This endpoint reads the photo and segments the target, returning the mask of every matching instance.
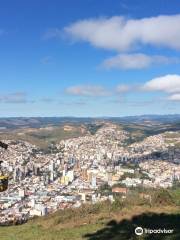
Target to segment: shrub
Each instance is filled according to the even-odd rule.
[[[153,197],[152,202],[153,205],[173,205],[174,203],[174,201],[171,195],[168,190],[163,189],[159,189],[161,190],[156,191]]]
[[[118,197],[116,197],[115,200],[111,205],[111,210],[114,211],[121,210],[123,208],[124,204],[120,198]]]

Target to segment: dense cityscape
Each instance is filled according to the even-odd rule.
[[[130,142],[130,133],[118,125],[110,122],[103,122],[101,127],[97,129],[95,134],[88,133],[84,136],[62,140],[56,144],[51,144],[46,153],[36,146],[24,141],[16,140],[5,140],[4,142],[9,145],[7,150],[1,149],[0,156],[3,161],[2,166],[3,171],[9,175],[9,186],[8,190],[0,194],[0,225],[8,225],[16,223],[22,223],[36,216],[44,216],[54,212],[59,209],[74,208],[80,207],[83,203],[95,203],[107,200],[114,202],[114,193],[120,193],[125,200],[129,188],[135,187],[152,188],[172,188],[174,181],[180,181],[180,149],[171,141],[167,141],[167,136],[171,135],[171,132],[166,132],[147,137],[140,141]],[[111,187],[112,191],[108,194],[104,194],[98,190],[105,185]],[[179,132],[177,131],[176,143],[180,142]]]

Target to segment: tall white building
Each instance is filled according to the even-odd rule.
[[[69,181],[72,182],[74,179],[74,172],[75,171],[71,170],[67,172],[67,176],[69,177]]]
[[[93,188],[96,188],[97,185],[96,180],[96,175],[93,174],[92,176],[91,185]]]

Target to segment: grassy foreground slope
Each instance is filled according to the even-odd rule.
[[[180,206],[175,201],[177,200],[177,196],[173,199],[169,193],[161,192],[157,194],[151,205],[146,200],[133,201],[127,203],[118,198],[112,204],[108,201],[91,205],[84,205],[77,209],[68,209],[54,213],[45,217],[36,218],[23,225],[4,227],[0,227],[0,239],[3,240],[76,240],[84,239],[89,240],[125,240],[142,239],[147,240],[151,239],[156,240],[161,240],[180,239]],[[174,230],[173,234],[164,234],[142,235],[140,238],[135,235],[134,231],[137,226],[141,226],[143,228],[157,229],[162,228]]]
[[[174,229],[174,233],[170,235],[166,234],[160,235],[156,238],[154,234],[153,239],[159,239],[157,240],[163,239],[167,240],[172,239],[180,239],[180,216],[179,211],[180,209],[173,207],[154,208],[150,209],[142,207],[137,207],[133,209],[124,209],[120,211],[109,216],[102,216],[101,214],[94,216],[90,213],[86,219],[82,219],[76,222],[75,223],[76,217],[61,223],[54,223],[52,226],[51,219],[49,224],[48,219],[39,221],[32,221],[26,224],[20,226],[4,227],[0,227],[0,239],[3,240],[20,240],[18,239],[27,240],[78,240],[82,239],[93,240],[116,240],[121,239],[123,240],[138,239],[134,233],[134,229],[138,226],[150,228],[151,225],[153,229],[163,228],[170,229]],[[139,239],[151,239],[149,236],[144,236]]]

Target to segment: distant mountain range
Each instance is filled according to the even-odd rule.
[[[119,117],[105,118],[108,119],[115,121],[126,122],[132,123],[133,122],[139,123],[147,121],[155,121],[161,123],[172,123],[179,122],[180,120],[180,114],[172,114],[170,115],[145,115],[133,116]]]
[[[79,118],[81,117],[16,117],[0,118],[0,129],[8,129],[27,128],[27,127],[34,128],[45,127],[45,126],[50,125],[57,126],[65,124],[63,123],[78,124],[86,124],[94,122],[103,120],[110,121],[118,123],[141,123],[149,121],[155,122],[157,123],[158,122],[162,124],[165,123],[165,124],[172,123],[179,123],[180,121],[180,114],[176,114],[172,115],[145,115],[137,116],[115,117],[101,117],[97,118],[85,117]]]

